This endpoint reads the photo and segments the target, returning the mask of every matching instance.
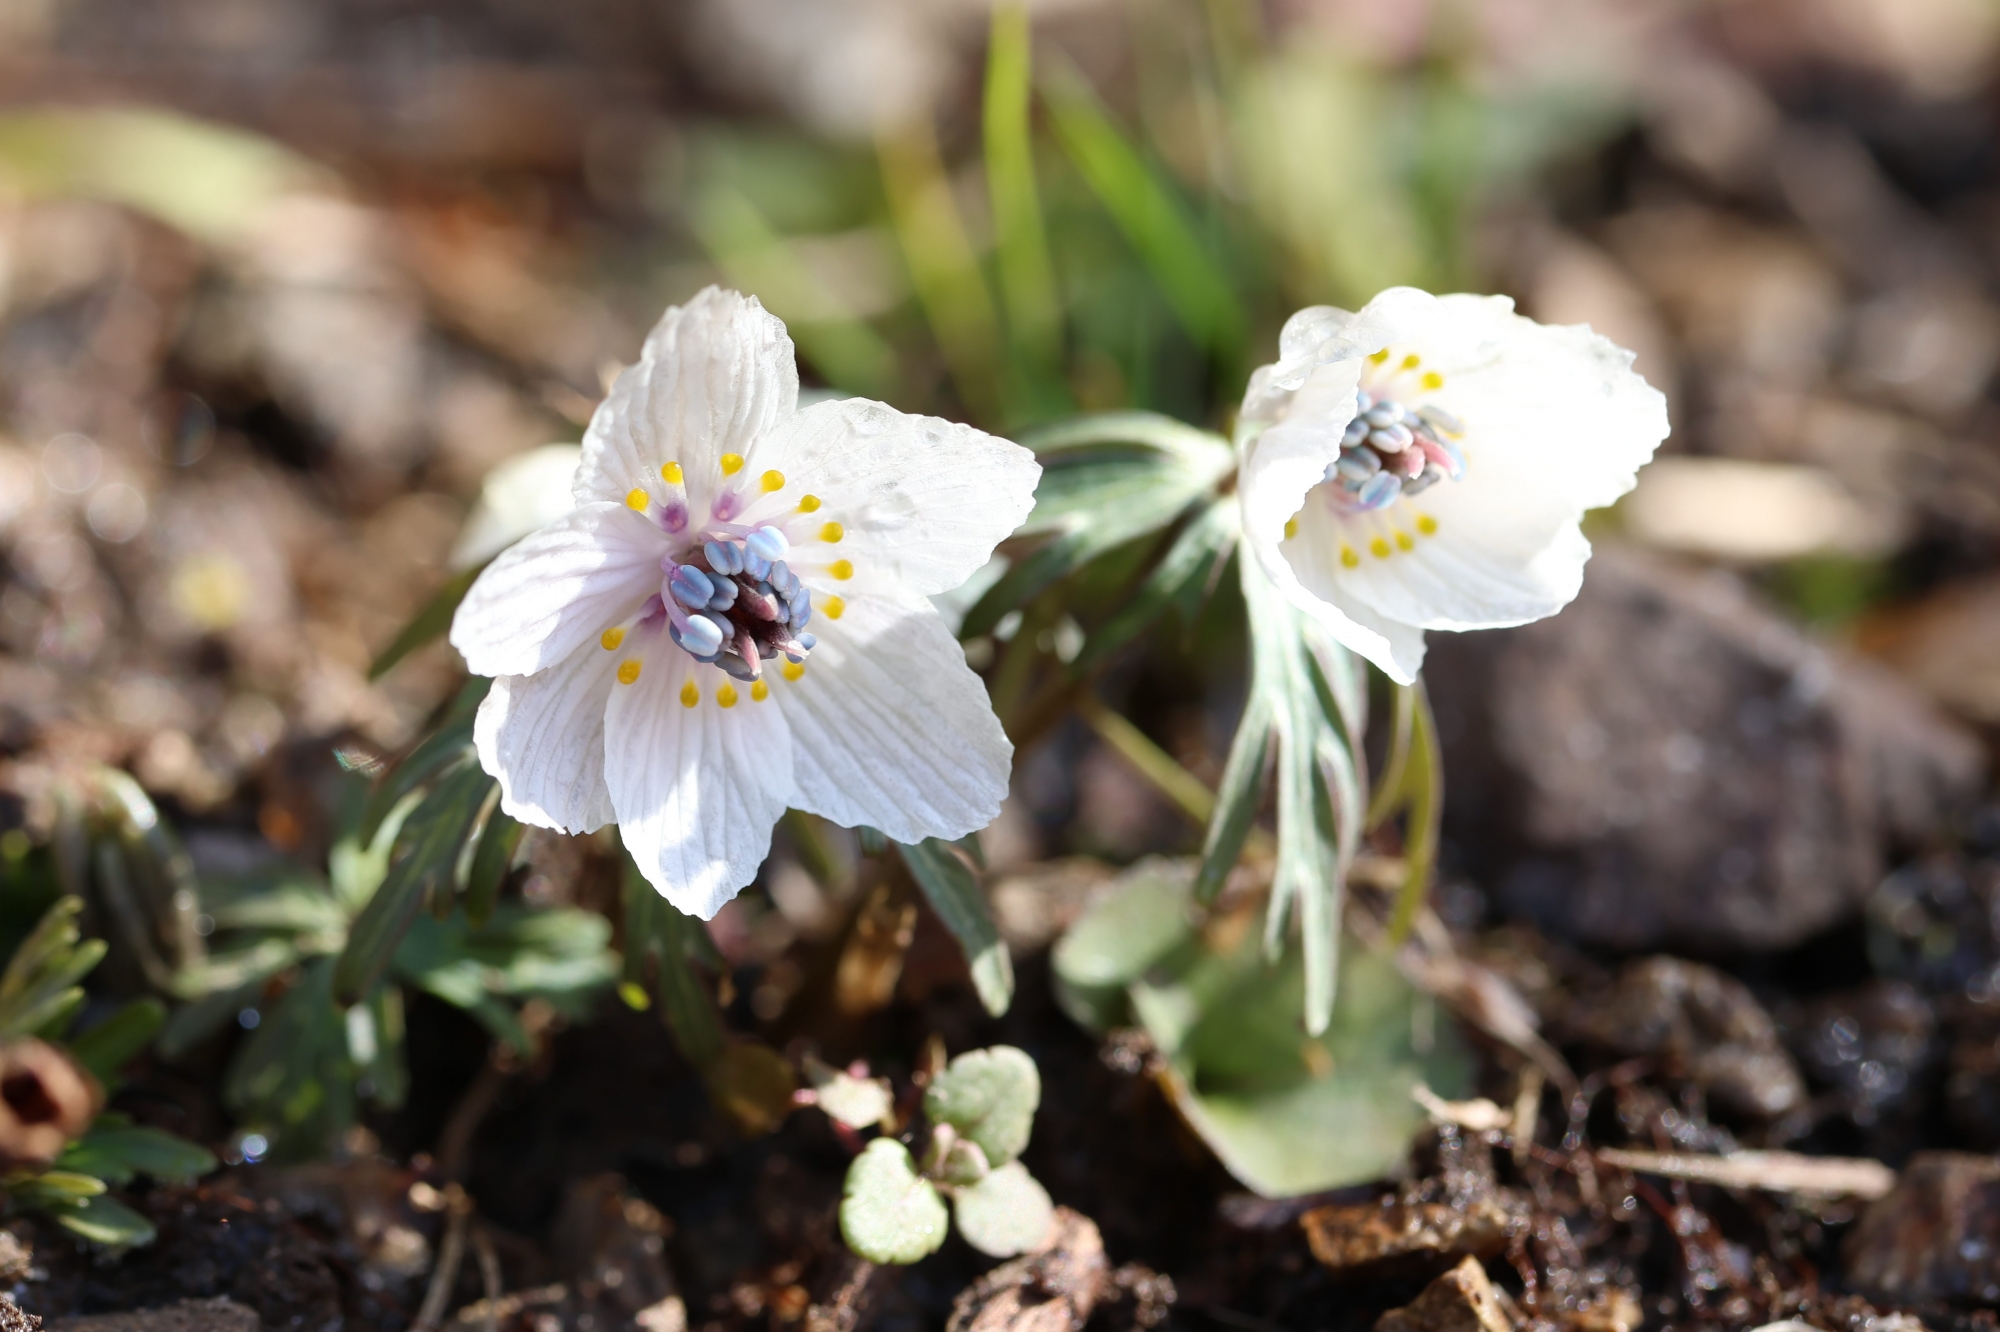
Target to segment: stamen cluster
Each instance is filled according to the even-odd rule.
[[[1357,389],[1357,409],[1342,438],[1340,457],[1325,470],[1324,480],[1338,488],[1337,501],[1343,508],[1358,511],[1379,511],[1405,496],[1413,496],[1444,479],[1457,479],[1465,469],[1465,458],[1451,438],[1463,433],[1463,427],[1454,416],[1429,403],[1413,409],[1396,400]]]
[[[779,653],[795,664],[803,661],[817,643],[814,634],[803,632],[812,615],[811,593],[784,562],[790,542],[779,528],[764,525],[739,536],[724,534],[706,541],[677,560],[668,555],[660,562],[664,576],[658,607],[648,610],[667,617],[671,639],[698,662],[715,665],[740,681],[760,680],[764,661]]]

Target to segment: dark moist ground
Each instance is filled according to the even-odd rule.
[[[1044,958],[1026,960],[1013,1011],[992,1021],[964,986],[930,986],[920,1001],[903,994],[852,1037],[877,1050],[916,1049],[935,1032],[953,1049],[1006,1041],[1035,1057],[1046,1089],[1026,1163],[1057,1200],[1099,1226],[1109,1265],[1091,1327],[1368,1329],[1470,1248],[1538,1324],[1602,1332],[1637,1314],[1650,1326],[1750,1327],[1794,1316],[1835,1332],[1867,1332],[1899,1306],[1853,1294],[1842,1244],[1859,1209],[1846,1203],[1809,1205],[1603,1170],[1597,1206],[1584,1202],[1562,1147],[1567,1111],[1546,1092],[1535,1150],[1519,1163],[1500,1136],[1439,1129],[1415,1144],[1404,1204],[1442,1203],[1469,1231],[1448,1253],[1333,1270],[1315,1259],[1301,1215],[1329,1203],[1347,1247],[1371,1243],[1350,1205],[1375,1199],[1375,1188],[1279,1203],[1239,1191],[1177,1118],[1146,1068],[1144,1042],[1125,1032],[1100,1046],[1054,1008]],[[956,1238],[914,1268],[865,1270],[840,1248],[834,1214],[850,1150],[816,1109],[794,1112],[777,1132],[748,1140],[720,1123],[655,1018],[611,1002],[597,1022],[558,1034],[542,1067],[505,1079],[475,1135],[465,1180],[507,1291],[541,1300],[498,1324],[531,1329],[629,1327],[640,1296],[679,1291],[693,1327],[942,1328],[958,1295],[992,1264]],[[373,1156],[330,1166],[241,1168],[192,1190],[156,1190],[138,1200],[161,1230],[157,1244],[116,1258],[93,1254],[45,1226],[22,1223],[39,1275],[14,1289],[25,1308],[43,1315],[125,1309],[222,1294],[256,1309],[267,1328],[406,1328],[425,1292],[430,1262],[399,1273],[382,1236],[401,1225],[436,1252],[444,1217],[422,1205],[437,1174],[421,1154],[412,1170]],[[1771,1123],[1717,1124],[1700,1113],[1704,1097],[1728,1098],[1726,1039],[1633,1057],[1606,1049],[1590,1031],[1634,1029],[1660,996],[1645,985],[1681,963],[1607,974],[1514,928],[1486,940],[1555,968],[1565,993],[1538,999],[1594,1101],[1579,1127],[1591,1143],[1720,1150],[1772,1136]],[[1903,1156],[1920,1147],[1969,1145],[1952,1125],[1941,1043],[1906,1049],[1909,1092],[1860,1112],[1813,1057],[1818,1012],[1795,1000],[1782,1033],[1810,1077],[1819,1124],[1790,1146]],[[402,1115],[380,1125],[385,1151],[438,1139],[478,1074],[458,1053],[480,1044],[456,1012],[424,1002],[412,1014],[413,1097]],[[1933,1329],[1993,1327],[1993,1314],[1972,1304],[1922,1299],[1907,1307]],[[481,1297],[479,1265],[469,1251],[447,1309]],[[1489,1057],[1485,1091],[1505,1102],[1515,1079]],[[1901,1236],[1917,1252],[1936,1239],[1913,1222]],[[1895,1021],[1932,1001],[1908,986]],[[908,1068],[877,1067],[908,1092]],[[1867,1039],[1881,1033],[1836,1003]],[[1709,1029],[1742,1034],[1740,1013]],[[1637,1304],[1605,1298],[1621,1287]]]

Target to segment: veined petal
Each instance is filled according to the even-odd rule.
[[[473,739],[483,768],[500,781],[503,811],[522,822],[572,833],[591,832],[614,820],[614,813],[605,779],[604,717],[617,663],[615,655],[591,643],[535,675],[496,677],[476,716]]]
[[[664,538],[650,524],[621,505],[595,503],[584,506],[517,543],[494,560],[475,581],[454,616],[449,639],[473,673],[483,675],[531,675],[570,655],[611,625],[626,617],[657,588]]]
[[[984,827],[996,817],[1007,790],[1012,748],[992,710],[984,684],[965,663],[963,651],[929,603],[855,597],[837,620],[814,621],[820,639],[800,679],[774,681],[773,694],[791,727],[794,786],[789,803],[847,826],[870,825],[899,841],[914,842],[928,836],[954,838]]]
[[[658,498],[664,493],[661,469],[668,462],[679,462],[689,492],[704,497],[721,484],[723,455],[753,457],[757,441],[797,408],[798,382],[793,345],[782,322],[764,310],[757,298],[710,286],[684,305],[669,309],[647,338],[639,363],[624,371],[589,423],[574,492],[578,504],[596,501],[622,503],[636,489]]]
[[[707,920],[754,878],[769,850],[773,827],[785,809],[793,777],[793,751],[784,716],[768,702],[753,702],[745,685],[733,707],[720,707],[716,692],[728,679],[719,670],[696,664],[655,629],[637,651],[613,654],[642,668],[631,683],[614,685],[605,715],[607,783],[623,839],[644,876],[675,908]],[[690,684],[697,693],[690,707],[682,695]]]
[[[1610,504],[1632,488],[1639,470],[1670,432],[1665,397],[1631,369],[1634,355],[1584,326],[1545,326],[1513,313],[1506,298],[1452,295],[1438,299],[1443,312],[1458,327],[1461,344],[1481,348],[1477,362],[1444,369],[1445,384],[1433,400],[1468,423],[1481,458],[1491,468],[1531,471],[1578,512]]]
[[[1246,531],[1246,544],[1261,573],[1296,607],[1315,618],[1341,644],[1375,664],[1399,684],[1412,683],[1424,657],[1422,630],[1387,618],[1355,602],[1341,590],[1338,559],[1329,566],[1314,549],[1300,550],[1295,540],[1283,543],[1255,536]]]
[[[787,479],[784,489],[751,515],[768,513],[785,527],[795,546],[790,561],[803,574],[845,560],[855,569],[854,589],[894,595],[929,595],[954,589],[987,562],[995,546],[1019,526],[1031,508],[1041,468],[1027,449],[974,428],[933,417],[907,414],[868,399],[842,399],[816,403],[796,413],[762,443],[758,463],[778,470]],[[814,498],[811,514],[800,514],[797,506],[807,494]]]

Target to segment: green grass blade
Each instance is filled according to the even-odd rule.
[[[1012,346],[1034,408],[1060,412],[1069,402],[1060,378],[1062,315],[1035,174],[1031,127],[1032,58],[1030,20],[1022,4],[1008,3],[995,7],[991,28],[983,110],[985,171],[993,222],[1000,291]]]
[[[930,120],[926,115],[883,133],[878,140],[878,160],[894,227],[917,295],[962,400],[975,416],[996,419],[1002,397],[1001,348],[997,319],[979,262],[958,210]]]
[[[1211,256],[1176,193],[1120,131],[1086,81],[1075,70],[1062,67],[1041,79],[1041,89],[1063,148],[1150,271],[1189,337],[1224,359],[1234,360],[1244,341],[1246,319],[1231,282]]]
[[[896,353],[874,329],[853,314],[744,194],[728,185],[715,185],[694,201],[689,217],[695,233],[733,284],[757,295],[773,313],[784,319],[802,355],[836,388],[873,398],[893,397],[899,377]]]

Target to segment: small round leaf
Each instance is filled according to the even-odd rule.
[[[878,1263],[911,1264],[935,1251],[945,1238],[947,1224],[946,1207],[932,1184],[917,1173],[907,1149],[894,1139],[875,1138],[849,1166],[840,1213],[842,1236],[857,1255]]]
[[[996,1046],[959,1055],[927,1088],[924,1109],[934,1123],[948,1123],[977,1144],[995,1167],[1015,1159],[1028,1144],[1040,1092],[1039,1073],[1032,1059],[1024,1052],[1011,1046]]]
[[[955,1216],[959,1232],[972,1246],[989,1255],[1003,1258],[1038,1249],[1047,1239],[1054,1221],[1053,1203],[1046,1191],[1017,1160],[994,1170],[977,1183],[957,1190],[954,1195]]]

